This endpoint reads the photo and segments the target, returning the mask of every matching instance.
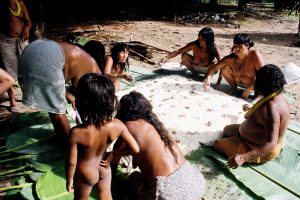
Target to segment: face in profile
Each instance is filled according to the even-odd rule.
[[[121,63],[125,63],[128,57],[128,50],[123,50],[125,51],[120,51],[118,54],[118,61]]]

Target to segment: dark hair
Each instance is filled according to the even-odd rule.
[[[105,49],[104,45],[100,42],[95,40],[90,40],[81,47],[84,50],[94,58],[97,63],[97,64],[100,69],[102,73],[103,69],[103,68],[105,56]]]
[[[239,33],[237,34],[236,34],[233,40],[233,43],[236,44],[245,44],[249,48],[254,46],[254,44],[255,43],[251,42],[249,35],[245,33]]]
[[[286,81],[284,75],[280,69],[280,68],[272,64],[267,64],[259,69],[256,74],[255,87],[254,86],[255,94],[256,96],[263,95],[261,96],[266,96],[273,93],[274,92],[281,92],[283,91],[283,87],[286,83]]]
[[[75,102],[79,113],[82,119],[83,123],[88,124],[103,125],[107,122],[110,122],[112,119],[117,107],[117,98],[115,95],[115,88],[113,83],[111,79],[104,75],[94,73],[90,73],[85,75],[80,78],[78,83],[77,90],[77,94]]]
[[[112,50],[110,50],[113,61],[113,66],[115,69],[117,65],[120,64],[120,66],[122,70],[126,70],[126,65],[128,69],[129,67],[129,58],[128,56],[124,64],[123,63],[119,63],[118,57],[118,54],[123,51],[128,51],[129,53],[129,48],[127,44],[123,43],[117,43],[110,49]]]
[[[135,120],[142,119],[153,125],[156,130],[160,136],[161,139],[164,143],[169,149],[177,162],[177,156],[175,152],[172,147],[174,144],[173,140],[170,137],[162,122],[158,119],[157,115],[152,111],[152,106],[150,103],[141,93],[133,91],[128,94],[123,96],[120,101],[120,108],[118,112],[117,116],[122,122],[131,121]]]
[[[216,51],[217,51],[215,46],[214,39],[214,34],[213,30],[209,27],[203,27],[199,32],[198,36],[200,36],[201,35],[204,40],[205,38],[206,43],[206,47],[209,60],[209,63],[213,63],[212,62],[216,56]]]

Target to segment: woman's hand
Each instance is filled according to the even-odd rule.
[[[165,57],[161,59],[159,63],[160,66],[162,66],[168,59]]]
[[[129,82],[134,82],[134,77],[128,74],[123,74],[123,78]]]

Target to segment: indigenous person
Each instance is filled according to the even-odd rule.
[[[119,149],[108,153],[107,161],[116,156],[135,154],[139,152],[139,147],[138,145],[124,124],[119,120],[113,118],[117,105],[117,99],[113,82],[107,77],[99,74],[91,73],[83,76],[79,81],[77,91],[76,105],[83,122],[82,124],[72,128],[70,132],[69,143],[69,153],[66,164],[66,176],[67,182],[66,187],[69,192],[74,192],[75,198],[83,200],[88,198],[91,192],[92,187],[96,186],[98,199],[103,199],[108,200],[112,199],[110,187],[111,183],[111,170],[109,166],[105,167],[100,166],[101,161],[105,156],[106,150],[113,141],[119,137],[127,144],[128,149]]]
[[[105,57],[105,49],[104,45],[100,42],[96,40],[90,40],[87,42],[82,46],[80,44],[80,47],[93,57],[97,63],[98,67],[101,69],[103,68]]]
[[[36,107],[46,111],[48,111],[56,133],[63,136],[67,136],[70,130],[70,126],[65,113],[67,106],[67,98],[71,103],[75,109],[75,98],[68,90],[66,92],[65,83],[71,81],[73,87],[76,91],[77,84],[79,80],[83,75],[91,73],[101,73],[96,61],[87,53],[79,47],[70,43],[60,42],[59,43],[51,40],[43,40],[39,39],[29,44],[24,50],[20,59],[21,70],[24,83],[23,102],[26,105]]]
[[[8,72],[15,80],[18,79],[21,87],[22,87],[22,82],[20,78],[19,58],[23,50],[28,43],[29,31],[32,26],[31,20],[30,18],[23,0],[1,0],[0,3],[0,64],[1,68]],[[10,100],[10,112],[18,112],[16,101],[14,95],[14,88],[13,86],[7,90]]]
[[[254,43],[250,41],[249,35],[244,33],[240,33],[235,36],[233,41],[234,43],[232,49],[232,54],[229,55],[221,59],[219,62],[209,69],[206,80],[204,82],[204,86],[205,90],[210,90],[210,84],[211,78],[215,73],[215,72],[221,69],[222,75],[232,88],[227,93],[231,96],[237,89],[237,84],[247,89],[242,93],[242,98],[247,99],[249,95],[254,88],[255,77],[257,70],[263,66],[264,64],[263,58],[257,50],[253,48]],[[221,83],[219,82],[216,84],[218,85]]]
[[[14,85],[14,81],[13,77],[10,76],[7,72],[0,68],[0,96],[4,94],[8,89]]]
[[[113,80],[116,90],[117,91],[121,90],[120,89],[120,83],[121,79],[125,79],[125,80],[130,82],[133,81],[133,77],[127,73],[123,73],[129,68],[129,59],[128,54],[129,56],[129,50],[128,46],[124,43],[117,43],[112,47],[110,51],[110,55],[107,55],[105,59],[105,63],[104,68],[102,72]]]
[[[200,30],[198,35],[198,39],[194,41],[189,43],[185,46],[179,49],[172,52],[162,59],[161,64],[165,63],[168,60],[175,57],[180,54],[181,54],[181,64],[185,65],[192,73],[198,73],[207,74],[210,67],[214,64],[221,59],[220,51],[216,44],[215,43],[213,30],[209,27],[205,27]],[[187,53],[187,52],[192,51],[193,55],[193,56]]]
[[[120,109],[117,115],[117,117],[123,121],[137,142],[140,148],[140,152],[133,156],[133,167],[139,167],[140,171],[132,173],[129,178],[132,184],[134,189],[137,193],[139,199],[147,200],[154,199],[162,199],[169,200],[174,199],[197,200],[201,199],[205,189],[205,181],[202,174],[195,169],[193,167],[188,161],[186,161],[180,149],[175,141],[167,131],[159,120],[156,114],[152,110],[152,106],[148,100],[140,93],[136,92],[130,92],[130,93],[122,97],[120,101]]]
[[[282,94],[284,84],[286,84],[284,76],[280,69],[274,65],[269,64],[264,66],[257,71],[255,85],[255,94],[263,97],[252,107],[248,111],[245,116],[246,120],[241,124],[234,124],[226,126],[223,131],[225,138],[215,141],[214,148],[218,151],[225,154],[228,158],[228,163],[229,167],[235,168],[247,163],[260,163],[269,161],[275,159],[279,154],[282,148],[284,141],[284,135],[288,125],[290,117],[290,108],[289,104]]]

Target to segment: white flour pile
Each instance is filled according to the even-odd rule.
[[[155,112],[168,130],[172,133],[179,142],[182,149],[185,154],[199,147],[199,142],[206,144],[212,144],[213,141],[221,137],[222,131],[227,124],[240,123],[244,120],[242,106],[248,102],[245,101],[225,94],[225,93],[217,91],[212,88],[209,92],[205,92],[203,88],[203,83],[177,75],[172,75],[138,83],[137,85],[129,89],[118,92],[117,96],[120,98],[131,91],[137,91],[143,94],[152,104]]]

